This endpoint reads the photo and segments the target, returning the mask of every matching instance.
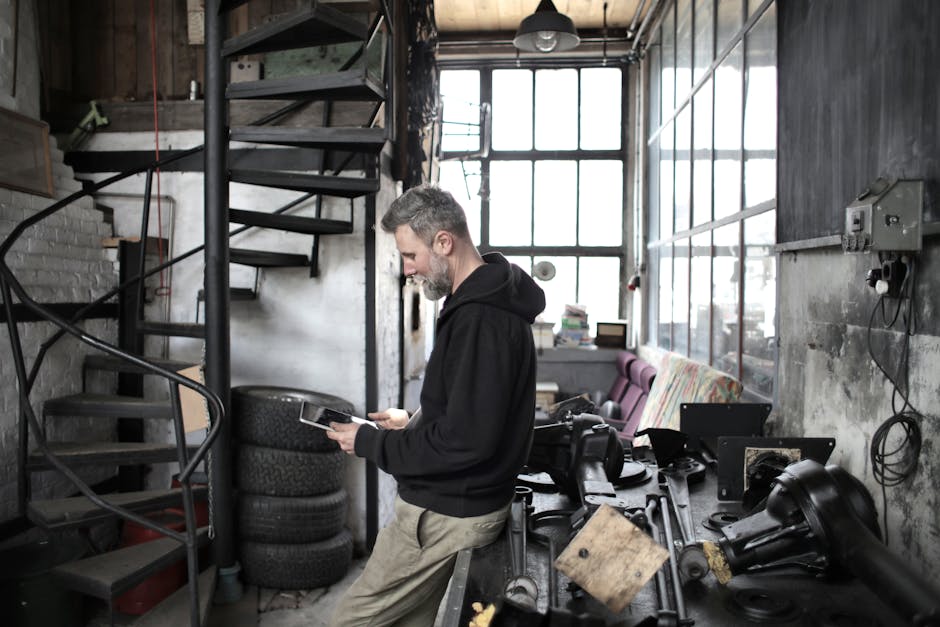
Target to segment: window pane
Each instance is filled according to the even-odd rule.
[[[469,231],[472,239],[478,245],[481,241],[481,203],[479,194],[481,181],[481,166],[479,161],[445,161],[440,163],[440,172],[439,187],[451,193],[464,210],[466,214]]]
[[[531,245],[532,213],[531,209],[532,167],[531,161],[495,161],[490,163],[489,242],[493,245]]]
[[[532,144],[532,72],[528,70],[493,70],[492,75],[492,147],[496,150],[531,150]]]
[[[660,136],[660,185],[659,192],[660,200],[659,211],[660,239],[673,235],[674,219],[674,187],[675,183],[673,174],[674,168],[673,161],[674,155],[673,144],[674,140],[673,131],[673,125],[670,121],[666,126]]]
[[[694,157],[693,166],[693,226],[699,225],[712,220],[712,80],[708,79],[694,97],[693,153]]]
[[[772,247],[775,241],[775,211],[770,211],[748,219],[744,223],[745,253],[744,320],[742,383],[748,388],[770,399],[773,395],[775,326],[776,272],[776,259]]]
[[[673,289],[673,330],[672,334],[673,346],[672,350],[683,355],[688,355],[689,309],[689,238],[675,242],[673,255],[673,268],[674,272]]]
[[[440,88],[443,117],[441,147],[442,151],[474,151],[480,149],[480,89],[479,70],[445,70],[440,73]]]
[[[714,35],[713,19],[714,15],[714,0],[695,0],[695,38],[693,83],[697,82],[705,73],[714,59],[713,53]]]
[[[743,25],[743,8],[741,0],[718,0],[718,10],[716,41],[716,49],[718,53],[724,50]]]
[[[577,187],[577,163],[573,161],[535,161],[534,245],[576,245]]]
[[[535,146],[537,150],[553,150],[576,149],[578,145],[578,74],[576,69],[560,69],[558,70],[538,70],[535,74],[536,111]]]
[[[648,198],[648,209],[647,213],[649,222],[647,226],[649,241],[655,241],[661,238],[660,217],[660,162],[659,137],[657,136],[649,145],[647,159],[648,169],[646,183]]]
[[[742,73],[743,55],[740,43],[716,70],[715,78],[714,133],[715,158],[714,203],[714,218],[719,219],[741,211],[741,159],[742,91]]]
[[[745,160],[744,175],[745,209],[775,197],[776,189],[775,149],[776,143],[776,91],[775,16],[774,5],[771,5],[747,35],[747,46],[745,98],[744,137]]]
[[[739,237],[741,224],[737,222],[714,230],[713,291],[713,366],[738,378],[739,316],[739,291],[740,273],[739,268],[740,246]]]
[[[712,254],[711,241],[712,233],[710,231],[693,236],[692,241],[691,274],[690,283],[690,357],[705,364],[709,362],[711,321],[710,323],[712,281],[711,274],[711,258]]]
[[[693,46],[692,37],[692,0],[676,0],[676,102],[677,106],[686,98],[691,90],[692,82]]]
[[[660,346],[658,333],[659,323],[659,301],[655,296],[658,292],[660,274],[659,270],[660,266],[660,248],[654,248],[649,250],[647,254],[648,272],[645,279],[647,282],[647,293],[654,297],[644,299],[646,303],[646,315],[647,313],[646,326],[647,342],[655,346]]]
[[[622,79],[621,70],[614,68],[586,68],[581,70],[580,147],[585,150],[610,149],[619,149],[621,145],[621,105]]]
[[[615,321],[619,319],[619,296],[620,290],[615,288],[620,285],[620,260],[616,258],[603,258],[581,257],[579,261],[579,289],[578,302],[586,307],[592,335],[596,335],[597,322],[604,322]]]
[[[579,197],[579,223],[578,244],[586,246],[618,246],[622,243],[623,223],[623,163],[619,161],[582,161],[578,164],[580,168]]]
[[[662,117],[662,106],[661,102],[662,92],[662,71],[661,62],[662,58],[660,46],[653,45],[647,49],[649,67],[650,83],[650,89],[648,111],[649,109],[649,133],[655,132],[661,124]]]
[[[675,57],[676,53],[675,32],[675,5],[667,5],[662,26],[662,63],[661,74],[662,94],[661,103],[662,109],[661,120],[666,120],[671,116],[675,108],[675,92],[676,88],[675,73]]]
[[[675,222],[674,231],[679,232],[690,228],[691,162],[691,106],[686,106],[676,118],[676,133],[675,142],[676,148],[675,171]]]
[[[542,315],[543,321],[555,324],[554,329],[556,333],[560,331],[560,322],[564,312],[565,305],[576,303],[576,284],[577,274],[575,257],[537,257],[533,258],[536,264],[542,261],[549,261],[555,266],[556,272],[555,277],[548,281],[536,281],[545,293],[546,305]]]
[[[658,284],[659,298],[658,306],[659,322],[657,333],[659,347],[668,350],[672,348],[672,295],[673,273],[672,244],[659,247],[660,255],[659,280]]]

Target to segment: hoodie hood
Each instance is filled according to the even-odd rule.
[[[545,298],[543,290],[518,266],[510,263],[499,253],[488,253],[483,255],[484,265],[478,268],[469,275],[453,294],[446,299],[440,315],[441,324],[459,307],[471,303],[485,304],[511,312],[521,317],[531,324],[545,308]]]

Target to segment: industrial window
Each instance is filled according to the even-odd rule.
[[[622,278],[624,271],[624,164],[623,73],[620,67],[527,67],[514,64],[444,68],[440,75],[442,121],[440,185],[454,194],[467,212],[472,235],[482,252],[497,250],[537,277],[550,261],[555,276],[539,283],[547,295],[543,320],[559,325],[566,304],[578,303],[586,308],[593,333],[597,322],[623,318]]]
[[[644,59],[649,74],[648,123],[649,135],[646,142],[647,254],[651,298],[647,299],[647,338],[650,343],[712,365],[741,379],[747,393],[761,399],[772,399],[774,382],[776,285],[775,231],[776,97],[776,14],[773,0],[677,0],[669,6]]]

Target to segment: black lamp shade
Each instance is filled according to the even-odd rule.
[[[551,0],[542,0],[533,14],[523,19],[513,41],[513,45],[521,51],[546,53],[571,50],[579,44],[580,40],[572,20],[563,14],[559,13]]]

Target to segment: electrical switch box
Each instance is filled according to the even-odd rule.
[[[891,180],[879,178],[857,197],[845,210],[845,229],[841,239],[844,252],[853,253],[876,251],[919,251],[922,246],[921,226],[922,222],[924,183],[919,180]]]

